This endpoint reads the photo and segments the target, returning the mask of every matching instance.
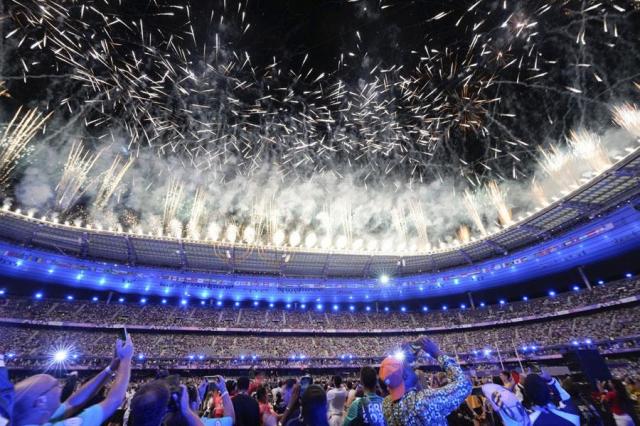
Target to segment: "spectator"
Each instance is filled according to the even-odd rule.
[[[376,394],[377,374],[374,368],[365,365],[360,372],[360,383],[364,390],[364,396],[355,399],[349,408],[343,424],[345,426],[358,426],[362,425],[377,426],[386,426],[382,407],[384,399]]]
[[[5,365],[4,359],[4,355],[0,353],[0,425],[5,425],[10,422],[13,409],[14,390],[13,386],[8,377],[8,371]]]
[[[237,394],[232,398],[234,410],[236,414],[235,421],[235,426],[254,426],[260,424],[260,411],[258,402],[249,396],[248,392],[250,384],[250,379],[246,376],[241,376],[237,382]]]
[[[571,399],[570,395],[562,388],[558,382],[544,371],[541,375],[535,374],[528,374],[524,381],[525,395],[532,403],[532,412],[529,417],[532,425],[539,426],[547,426],[580,425],[580,418],[578,409]],[[557,406],[553,403],[552,395],[563,403],[562,407]]]
[[[328,416],[330,426],[341,426],[343,422],[345,406],[346,401],[348,397],[348,391],[342,384],[342,376],[337,375],[332,378],[332,387],[327,393],[327,400],[329,405]]]
[[[601,391],[599,395],[602,402],[607,403],[617,426],[633,426],[636,424],[632,416],[634,414],[634,405],[623,383],[618,379],[614,379],[610,381],[610,390],[604,390],[603,384],[599,384]]]
[[[383,410],[386,422],[390,426],[437,425],[447,425],[446,416],[458,407],[471,392],[471,384],[455,361],[441,353],[437,345],[427,338],[422,338],[419,342],[421,349],[433,358],[438,360],[441,367],[445,369],[449,379],[447,385],[436,389],[427,389],[405,388],[405,384],[413,382],[409,364],[405,367],[403,362],[393,357],[387,357],[383,362],[380,369],[380,377],[385,383],[389,389],[390,395],[383,401]]]
[[[116,411],[123,401],[129,383],[133,346],[130,335],[125,341],[118,339],[116,343],[116,349],[117,359],[103,371],[84,385],[61,405],[60,398],[62,388],[59,382],[51,376],[44,374],[33,376],[20,382],[15,385],[15,400],[13,410],[13,425],[67,425],[77,421],[84,426],[100,425]],[[117,375],[105,399],[101,402],[84,409],[84,404],[103,387],[106,382],[111,376],[112,370],[117,365]]]
[[[303,393],[300,399],[301,408],[299,417],[288,423],[287,426],[329,426],[327,415],[328,410],[327,405],[327,396],[323,388],[319,385],[311,384]]]
[[[268,392],[266,386],[261,386],[256,390],[256,395],[258,402],[259,406],[260,424],[262,426],[273,426],[277,425],[277,416],[272,407],[268,401]]]

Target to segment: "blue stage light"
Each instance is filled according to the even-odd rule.
[[[340,310],[339,309],[339,306],[336,304],[333,305],[333,310],[336,311]]]
[[[505,305],[506,303],[507,302],[503,299],[500,299],[499,302],[500,305]]]
[[[428,311],[428,307],[427,306],[423,306],[422,309],[423,312],[427,312]]]
[[[125,300],[124,298],[120,297],[118,300],[119,303],[123,303]]]
[[[548,294],[550,297],[554,297],[556,296],[556,292],[554,290],[550,290]]]
[[[73,295],[67,295],[66,299],[70,301],[74,299]]]
[[[381,284],[385,284],[389,283],[389,276],[385,274],[384,274],[380,276],[379,280]]]
[[[575,285],[572,287],[573,291],[579,291],[580,289],[580,287],[576,285]]]
[[[465,304],[461,304],[460,307],[463,311],[464,310],[466,309],[466,305]]]
[[[269,308],[273,308],[274,307],[274,303],[269,303]]]
[[[203,306],[207,303],[206,302],[205,300],[201,300],[200,303],[201,306]]]
[[[184,306],[187,305],[187,301],[186,299],[182,299],[180,303]]]
[[[286,309],[290,309],[291,308],[291,304],[289,303],[286,304]]]
[[[319,310],[323,310],[323,305],[321,304],[316,304],[316,309]]]
[[[161,302],[162,304],[166,304],[167,302],[167,300],[166,299],[162,299]]]
[[[306,309],[306,304],[304,303],[300,305],[301,309]]]
[[[238,301],[237,300],[234,304],[235,307],[239,307],[240,306],[240,302]]]
[[[353,311],[351,312],[355,311],[355,306],[352,305],[349,307],[350,311]]]
[[[627,278],[631,278],[633,276],[632,273],[626,273],[625,276]]]
[[[253,304],[254,308],[255,307],[259,306],[259,301],[254,301]]]
[[[406,312],[406,307],[403,306],[400,308],[401,312],[404,312],[402,313]]]
[[[92,301],[95,302],[99,301],[98,300],[98,298],[99,297],[96,296],[92,297]]]
[[[368,313],[369,312],[371,311],[371,307],[370,306],[366,306],[365,309]]]
[[[528,302],[528,296],[524,296],[523,295],[522,300],[526,302],[527,300]]]
[[[43,295],[41,292],[39,292],[35,294],[35,298],[38,299],[42,299]]]
[[[598,279],[597,284],[602,285],[604,284],[604,281],[603,280],[599,280]]]
[[[146,304],[147,300],[146,298],[141,298],[140,303],[142,304]]]
[[[485,302],[480,302],[480,307],[484,308],[486,306]]]
[[[389,312],[389,307],[387,306],[385,306],[384,309],[385,312]]]
[[[442,308],[443,312],[444,311],[448,310],[448,306],[447,305],[443,305]]]

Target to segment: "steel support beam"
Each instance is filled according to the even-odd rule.
[[[499,244],[489,239],[484,240],[484,241],[487,245],[491,247],[499,254],[503,255],[507,255],[508,254],[508,250],[506,248]]]

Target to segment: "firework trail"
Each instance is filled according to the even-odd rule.
[[[38,131],[41,130],[51,114],[44,116],[35,109],[29,110],[24,114],[21,106],[11,120],[4,128],[0,141],[0,185],[4,186],[8,183],[15,168],[19,160],[28,154],[28,146]]]
[[[478,210],[478,204],[473,193],[466,189],[463,198],[467,213],[469,217],[473,222],[481,235],[485,235],[487,232],[485,227],[481,216]]]
[[[120,156],[116,156],[109,168],[103,173],[102,178],[97,191],[95,205],[100,209],[104,209],[108,204],[112,196],[118,189],[125,175],[134,162],[134,158],[129,158],[126,162],[122,163],[122,159]]]
[[[162,219],[162,228],[164,232],[168,232],[171,228],[173,230],[172,235],[177,233],[176,215],[181,205],[184,189],[184,184],[177,179],[172,177],[170,180],[164,201],[164,209]]]
[[[486,188],[488,192],[490,198],[497,212],[499,221],[501,226],[506,227],[512,223],[511,209],[507,206],[506,196],[504,192],[498,185],[495,181],[492,181],[487,184]]]
[[[102,150],[96,154],[84,149],[82,141],[76,141],[72,145],[59,182],[55,189],[56,191],[56,206],[60,212],[65,212],[75,206],[80,198],[88,188],[89,184],[89,174],[102,153]]]

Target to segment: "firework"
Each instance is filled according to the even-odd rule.
[[[205,201],[204,194],[201,188],[197,188],[194,196],[191,211],[190,218],[187,225],[187,230],[189,237],[196,240],[200,239],[200,223],[203,217],[205,205]]]
[[[120,156],[116,156],[111,165],[103,174],[96,196],[96,206],[101,209],[105,208],[112,196],[119,187],[120,184],[125,175],[134,162],[134,158],[130,158],[126,162],[122,163],[122,159]]]
[[[28,152],[28,147],[35,135],[44,125],[51,114],[44,116],[35,109],[29,110],[24,114],[21,107],[14,115],[10,122],[5,126],[0,141],[0,185],[5,186],[10,179],[11,175],[20,159],[24,157]]]
[[[640,111],[636,105],[627,103],[613,108],[613,118],[615,123],[627,130],[636,137],[640,137]]]
[[[171,178],[169,182],[167,191],[164,200],[164,207],[162,223],[162,228],[164,232],[168,232],[171,230],[171,235],[175,235],[179,233],[177,231],[179,222],[176,218],[176,214],[181,204],[183,195],[184,185],[175,178]]]
[[[498,185],[495,181],[491,181],[486,186],[489,196],[497,212],[499,221],[501,226],[506,227],[512,223],[511,209],[507,206],[506,196],[504,192]]]
[[[463,197],[464,203],[467,210],[468,215],[482,235],[486,235],[486,229],[483,222],[478,209],[477,202],[473,193],[468,190],[466,190]]]
[[[56,188],[56,195],[55,202],[59,211],[65,212],[75,205],[87,189],[89,182],[89,174],[103,151],[93,154],[85,149],[81,141],[76,141],[72,145],[68,155],[67,160],[64,166],[62,175]]]
[[[569,143],[573,151],[573,154],[580,160],[586,160],[595,172],[600,172],[611,166],[607,153],[603,148],[600,138],[597,134],[582,129],[580,130],[570,132]]]

